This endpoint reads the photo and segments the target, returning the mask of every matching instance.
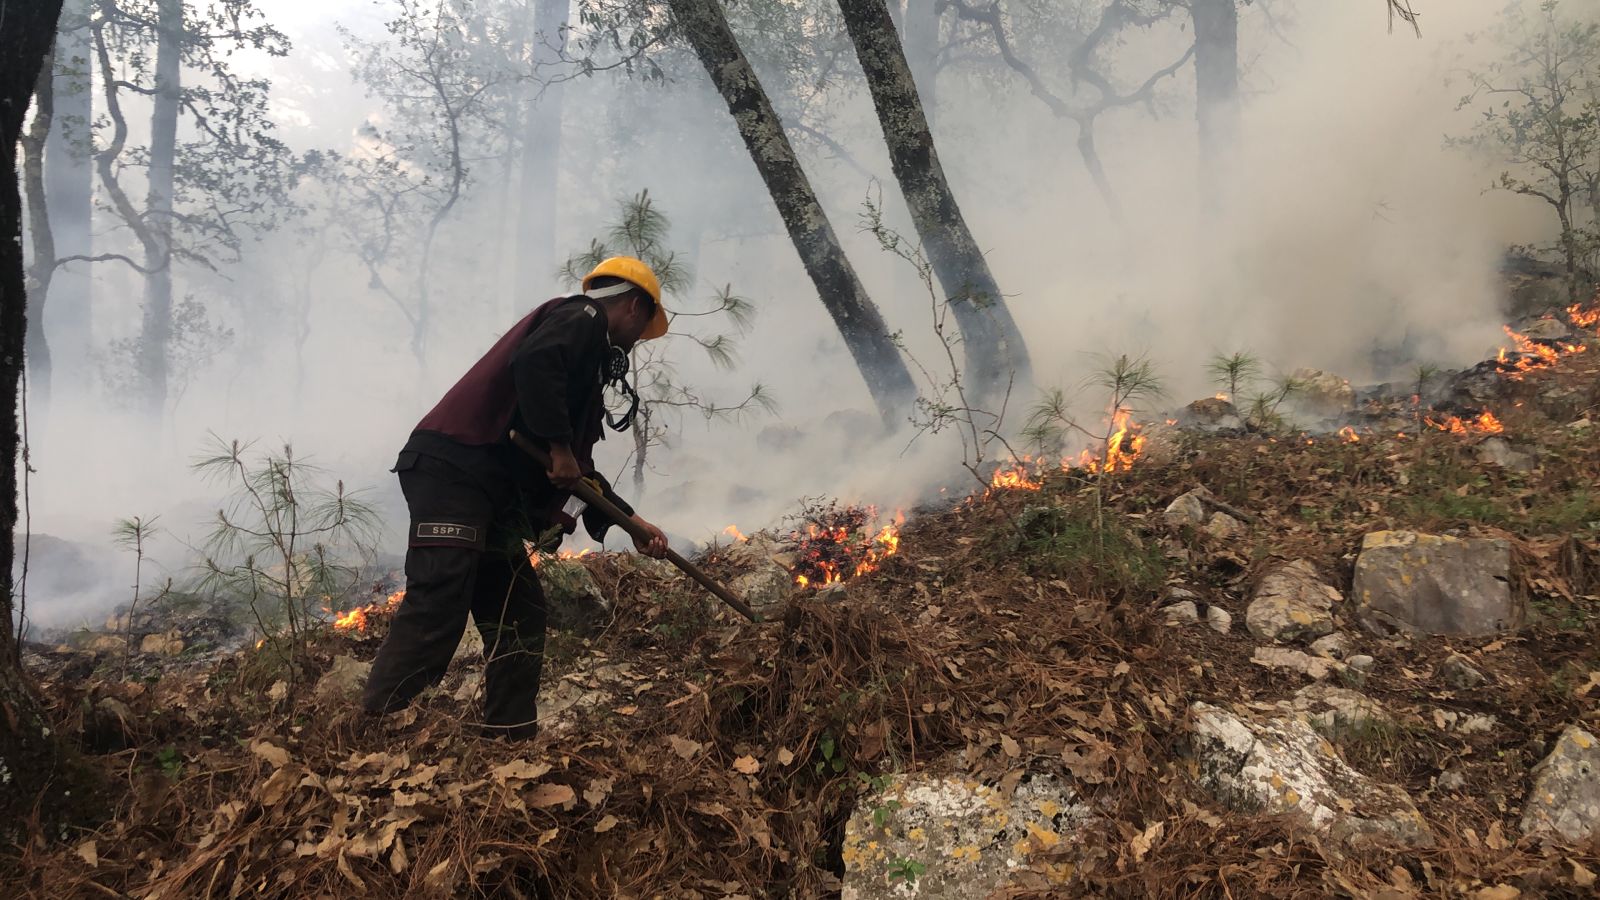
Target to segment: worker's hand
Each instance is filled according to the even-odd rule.
[[[550,450],[551,466],[546,475],[552,483],[563,489],[572,489],[581,479],[583,474],[569,444],[552,444]]]
[[[634,536],[634,544],[639,553],[658,559],[664,557],[668,548],[668,542],[664,533],[656,526],[645,520],[636,514],[632,517],[632,521],[647,533],[648,540],[641,540],[639,536]]]

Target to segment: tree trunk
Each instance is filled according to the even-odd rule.
[[[916,393],[914,383],[884,320],[855,273],[802,167],[764,90],[733,35],[718,0],[669,0],[669,6],[681,31],[692,46],[733,117],[751,157],[765,183],[808,274],[841,335],[886,423],[902,417]]]
[[[9,848],[25,843],[27,828],[42,825],[41,818],[58,819],[62,813],[61,744],[50,731],[23,672],[13,624],[15,586],[12,575],[15,552],[14,536],[17,523],[18,391],[24,363],[27,305],[21,243],[21,199],[18,192],[16,151],[30,99],[40,75],[40,64],[52,42],[62,0],[32,0],[7,6],[0,23],[0,125],[0,403],[5,406],[0,429],[0,483],[0,762],[7,776],[0,779],[0,840]]]
[[[537,81],[530,82],[524,115],[523,145],[518,236],[518,271],[511,298],[514,309],[526,309],[534,298],[543,298],[548,292],[543,286],[553,278],[557,268],[555,239],[564,83],[543,83],[557,75],[566,41],[565,27],[569,10],[568,0],[536,0],[532,56]]]
[[[155,241],[146,247],[144,265],[146,269],[142,334],[139,347],[139,370],[145,411],[159,420],[165,409],[168,386],[168,353],[172,329],[172,256],[174,169],[180,95],[183,0],[159,0],[155,89],[151,127],[148,198],[144,215]]]
[[[54,114],[44,153],[44,188],[58,258],[92,256],[93,168],[89,135],[94,112],[91,64],[93,52],[88,23],[92,0],[66,0],[56,40],[53,92]],[[39,324],[52,339],[53,360],[61,365],[50,373],[49,384],[58,389],[81,390],[87,387],[92,333],[90,263],[74,261],[55,270],[48,292],[49,319]],[[37,387],[41,373],[35,368],[30,381]]]
[[[937,93],[936,89],[937,57],[941,35],[940,0],[906,0],[904,31],[905,52],[928,119],[932,121],[937,116]]]
[[[57,257],[45,188],[44,159],[47,137],[52,129],[55,53],[49,51],[37,77],[34,97],[36,111],[28,132],[21,140],[24,155],[23,178],[33,256],[27,283],[28,297],[26,355],[30,401],[40,411],[48,409],[51,383],[51,355],[44,328],[44,317]]]
[[[1192,0],[1191,9],[1195,32],[1195,59],[1199,144],[1200,192],[1203,208],[1209,212],[1218,212],[1222,207],[1232,176],[1230,163],[1237,138],[1239,114],[1238,11],[1234,0]]]
[[[916,231],[962,333],[967,379],[977,401],[995,414],[1013,380],[1027,385],[1032,379],[1026,347],[983,254],[966,223],[943,171],[909,65],[883,0],[839,0],[845,23],[864,71],[888,148],[893,170],[907,204]]]

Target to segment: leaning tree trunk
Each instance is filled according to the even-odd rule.
[[[58,258],[92,257],[93,166],[89,135],[94,113],[94,89],[91,73],[93,51],[88,20],[93,0],[65,0],[56,40],[53,93],[54,113],[44,155],[44,189]],[[82,389],[88,386],[87,373],[92,336],[90,263],[74,261],[56,270],[48,291],[49,322],[38,323],[52,337],[52,360],[56,365],[47,382],[56,389]],[[46,380],[35,366],[29,382],[36,386]]]
[[[851,266],[824,210],[803,169],[764,90],[734,37],[718,0],[669,0],[669,6],[681,31],[692,46],[734,118],[749,153],[765,183],[808,274],[848,348],[886,422],[904,415],[916,392],[912,378],[883,319]]]
[[[26,361],[30,399],[36,410],[48,409],[51,384],[51,355],[44,328],[45,307],[50,291],[57,258],[45,187],[44,160],[47,139],[52,127],[55,53],[48,51],[36,81],[34,117],[28,132],[20,141],[24,153],[23,178],[33,259],[28,274],[28,309]]]
[[[904,23],[904,40],[906,56],[918,89],[926,115],[931,121],[937,118],[937,93],[936,89],[937,57],[939,49],[941,13],[944,3],[939,0],[906,0]]]
[[[151,127],[148,195],[145,217],[154,239],[146,248],[143,322],[139,350],[139,372],[145,412],[159,420],[165,409],[168,386],[168,360],[172,329],[172,260],[174,169],[180,94],[183,0],[159,0],[156,69]]]
[[[1195,32],[1195,62],[1199,143],[1200,193],[1203,209],[1214,213],[1221,209],[1232,180],[1232,160],[1238,132],[1239,109],[1238,14],[1235,0],[1192,0],[1191,9]]]
[[[1026,347],[983,254],[966,223],[942,168],[907,59],[883,0],[840,0],[840,8],[865,75],[888,147],[892,168],[929,262],[942,287],[963,337],[967,381],[975,388],[975,398],[995,413],[1013,380],[1027,385],[1032,379]]]
[[[31,0],[7,5],[0,20],[0,124],[0,404],[4,405],[0,434],[0,574],[0,763],[6,775],[0,779],[0,844],[6,851],[25,844],[30,823],[48,827],[52,835],[69,812],[64,805],[79,802],[64,781],[64,747],[51,731],[23,671],[13,623],[15,590],[12,574],[15,555],[14,535],[17,524],[18,394],[24,364],[27,305],[21,243],[21,199],[18,192],[16,151],[28,105],[60,13],[61,0]]]
[[[568,0],[536,0],[532,42],[532,58],[536,80],[529,83],[524,119],[518,237],[519,263],[512,299],[514,308],[526,308],[533,297],[544,297],[540,287],[554,276],[557,267],[555,236],[564,87],[562,80],[549,81],[558,72],[566,41],[566,22],[569,9]]]

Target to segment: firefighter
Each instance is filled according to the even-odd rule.
[[[405,565],[407,588],[366,683],[362,702],[366,713],[383,714],[401,709],[444,675],[471,615],[485,643],[484,732],[519,740],[537,734],[536,701],[545,639],[546,601],[523,540],[550,550],[582,520],[591,536],[601,540],[609,524],[597,510],[585,510],[567,491],[586,478],[643,529],[648,540],[635,539],[636,550],[658,558],[666,552],[668,542],[660,529],[639,517],[595,470],[591,453],[606,424],[619,432],[629,427],[639,399],[627,381],[629,352],[637,341],[661,337],[669,327],[656,276],[645,263],[627,256],[603,260],[583,279],[582,294],[550,300],[519,321],[446,394],[417,425],[394,465],[411,516]],[[513,447],[506,436],[512,428],[548,447],[552,465],[547,470]],[[619,415],[606,408],[606,388],[630,403]]]

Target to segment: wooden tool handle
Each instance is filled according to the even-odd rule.
[[[669,547],[664,558],[718,598],[752,622],[761,622],[760,617],[743,601],[697,566]],[[643,543],[647,543],[653,535],[636,523],[618,507],[593,488],[587,480],[581,480],[571,489],[579,498],[600,511],[631,536]],[[545,450],[516,431],[511,431],[509,435],[512,443],[547,469],[551,464],[551,458]]]

